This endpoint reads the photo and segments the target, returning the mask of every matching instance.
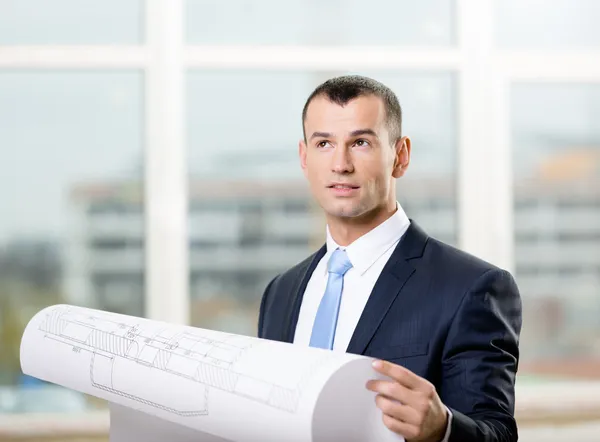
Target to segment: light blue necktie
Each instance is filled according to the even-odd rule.
[[[314,323],[310,343],[310,347],[315,347],[329,349],[333,348],[335,334],[343,286],[343,280],[344,274],[353,267],[344,250],[336,249],[333,253],[328,263],[328,280],[325,293],[321,300]]]

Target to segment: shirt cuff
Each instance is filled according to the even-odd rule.
[[[453,417],[452,413],[448,407],[446,407],[448,414],[448,420],[446,430],[444,437],[441,442],[448,442],[450,437],[451,426],[452,422],[452,417]]]

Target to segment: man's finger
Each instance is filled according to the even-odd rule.
[[[383,421],[386,426],[393,432],[397,434],[401,435],[407,440],[409,440],[419,436],[420,434],[420,430],[417,426],[400,421],[388,415],[383,414]]]
[[[377,395],[376,400],[376,405],[383,413],[400,421],[419,427],[423,421],[418,411],[411,407],[381,395]]]
[[[411,406],[418,398],[417,394],[413,391],[395,381],[377,380],[369,380],[366,385],[369,390],[404,404]]]
[[[395,380],[410,389],[418,389],[424,380],[404,367],[382,360],[378,360],[373,363],[374,369],[378,372]]]

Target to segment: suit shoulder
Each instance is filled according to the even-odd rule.
[[[509,272],[494,264],[454,246],[430,237],[425,252],[425,257],[434,268],[443,269],[449,269],[454,272],[462,275],[467,279],[475,279],[487,273],[496,273],[509,274]]]
[[[428,278],[431,290],[440,293],[445,293],[448,299],[453,299],[458,305],[466,299],[468,294],[487,293],[492,293],[512,308],[520,305],[520,291],[513,275],[508,271],[481,258],[435,239],[429,238],[423,257],[425,262],[422,275]]]

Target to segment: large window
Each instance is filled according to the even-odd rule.
[[[25,388],[18,361],[20,334],[28,318],[46,304],[64,302],[254,336],[260,296],[269,280],[318,248],[324,240],[324,219],[309,192],[297,159],[297,142],[301,135],[301,108],[311,89],[328,77],[349,72],[373,76],[396,91],[404,111],[404,132],[413,139],[412,166],[398,184],[398,198],[410,216],[432,235],[513,272],[522,291],[524,310],[520,385],[548,387],[558,379],[598,379],[600,292],[599,132],[595,119],[600,112],[600,35],[595,21],[600,3],[595,0],[375,0],[368,2],[333,0],[105,0],[0,0],[0,305],[0,411],[76,411],[90,404],[78,395],[38,394]]]
[[[3,159],[0,168],[0,346],[0,389],[13,393],[13,400],[0,403],[0,411],[16,412],[73,410],[85,405],[79,396],[57,390],[51,395],[46,387],[34,390],[20,389],[29,381],[21,376],[19,361],[20,337],[25,325],[37,311],[46,306],[58,303],[68,303],[136,315],[143,315],[144,238],[142,184],[143,179],[142,138],[142,75],[138,72],[46,72],[19,71],[0,72],[0,154]]]

